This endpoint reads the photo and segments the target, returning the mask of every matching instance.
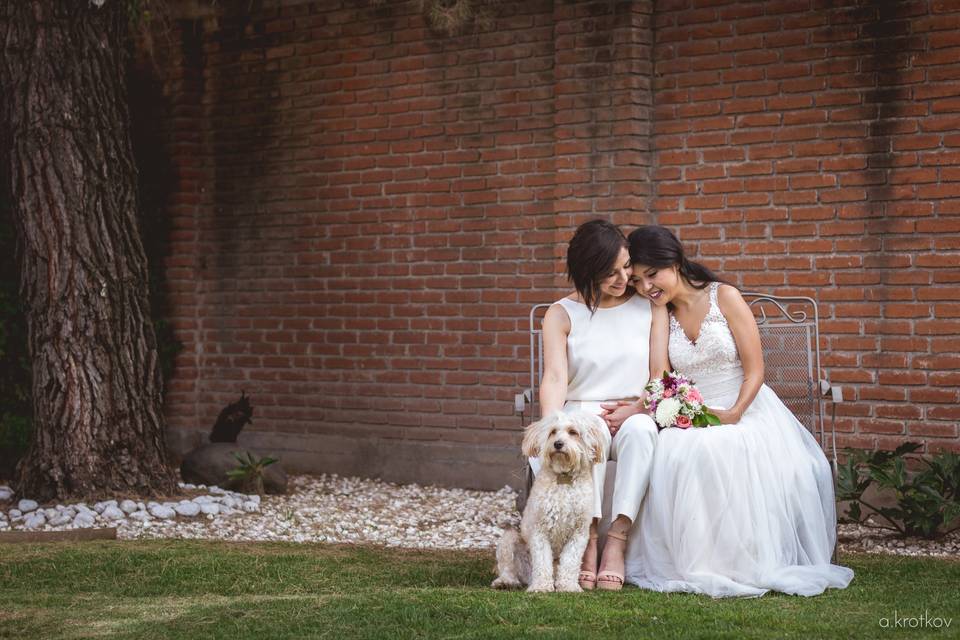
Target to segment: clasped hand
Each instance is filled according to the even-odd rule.
[[[610,431],[611,437],[615,436],[617,432],[624,422],[630,417],[640,412],[637,401],[630,401],[622,400],[618,401],[602,403],[600,416],[606,423]]]

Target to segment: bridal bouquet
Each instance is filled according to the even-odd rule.
[[[665,371],[662,377],[651,381],[645,388],[647,395],[644,401],[644,407],[651,411],[658,426],[662,428],[673,427],[685,429],[691,427],[702,427],[720,424],[720,420],[703,403],[702,397],[691,379],[676,371],[670,372]]]

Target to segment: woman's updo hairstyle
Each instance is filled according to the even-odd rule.
[[[596,219],[583,223],[578,227],[569,243],[567,253],[567,274],[585,304],[593,314],[598,307],[601,295],[599,284],[614,267],[622,248],[627,248],[627,242],[622,231],[616,226],[606,220]]]
[[[629,250],[632,263],[645,265],[659,269],[678,266],[681,277],[689,284],[698,289],[704,289],[712,282],[726,282],[706,267],[685,257],[682,245],[676,236],[666,227],[656,225],[640,226],[629,234]]]

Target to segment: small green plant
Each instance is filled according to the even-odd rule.
[[[960,454],[942,452],[930,457],[910,456],[921,448],[920,444],[909,442],[901,445],[893,451],[872,451],[846,450],[847,461],[838,468],[837,499],[851,501],[845,517],[850,521],[874,528],[893,530],[904,536],[939,537],[957,529],[960,525],[950,527],[960,516]],[[893,492],[896,499],[896,507],[876,506],[865,501],[862,494],[874,483],[879,491]],[[907,471],[911,459],[919,469],[914,472]],[[873,515],[882,518],[884,522],[877,522]],[[866,514],[860,506],[869,510]]]
[[[238,460],[239,464],[237,468],[227,471],[227,475],[230,479],[231,484],[241,490],[255,492],[259,495],[264,494],[264,474],[266,467],[278,461],[278,459],[266,456],[257,460],[250,451],[239,453],[233,453],[234,457]]]

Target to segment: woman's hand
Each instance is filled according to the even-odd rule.
[[[742,411],[735,409],[710,409],[710,412],[717,416],[721,423],[722,424],[736,424],[742,419]]]
[[[617,431],[628,418],[641,412],[641,410],[636,401],[625,401],[621,401],[602,403],[600,417],[606,422],[612,437],[616,435]]]

